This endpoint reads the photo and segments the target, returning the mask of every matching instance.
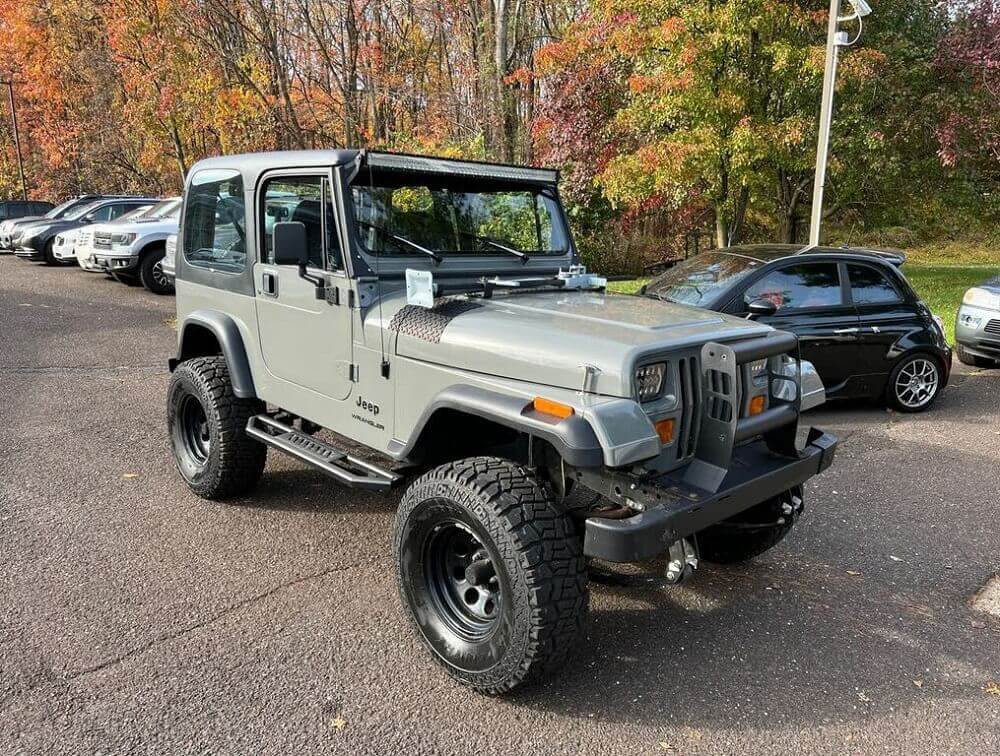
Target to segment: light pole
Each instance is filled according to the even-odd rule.
[[[16,113],[12,81],[1,82],[6,85],[8,90],[8,99],[11,115],[14,139],[18,165],[23,200],[27,201],[26,182],[20,144],[19,131]]]
[[[840,47],[849,47],[859,40],[862,29],[862,18],[870,14],[872,10],[864,0],[848,0],[854,11],[852,15],[840,18],[841,0],[831,0],[829,14],[825,68],[821,104],[814,183],[812,201],[809,246],[813,247],[819,245],[823,208],[823,196],[825,184],[830,131],[832,119],[836,74]],[[858,21],[858,31],[853,40],[848,41],[847,33],[840,30],[840,23]]]

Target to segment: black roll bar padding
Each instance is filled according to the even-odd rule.
[[[733,350],[737,364],[742,364],[756,360],[781,354],[798,352],[798,338],[793,332],[775,331],[765,336],[727,345]]]
[[[739,419],[735,432],[734,441],[738,443],[781,427],[794,422],[798,416],[798,411],[793,404],[783,404],[764,411],[757,415]]]

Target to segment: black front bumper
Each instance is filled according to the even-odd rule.
[[[629,499],[645,507],[644,511],[624,519],[590,518],[586,520],[584,550],[585,555],[613,562],[633,562],[652,558],[665,551],[671,543],[735,515],[757,504],[780,494],[828,468],[833,460],[838,440],[832,435],[812,428],[804,449],[794,458],[772,453],[763,439],[738,446],[733,450],[732,461],[720,488],[713,493],[685,483],[683,469],[655,478],[641,478],[633,474],[608,472],[598,473],[599,481],[582,470],[577,477],[578,482],[614,500]]]

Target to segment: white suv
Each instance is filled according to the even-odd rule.
[[[93,226],[93,256],[96,267],[109,273],[117,280],[132,285],[140,283],[151,292],[159,294],[173,293],[173,282],[161,271],[167,237],[177,232],[181,202],[181,197],[172,197],[161,201],[142,212],[117,221]]]

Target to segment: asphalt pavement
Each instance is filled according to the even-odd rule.
[[[389,546],[390,522],[400,495],[355,492],[272,452],[264,479],[254,495],[234,503],[208,503],[191,494],[175,472],[165,437],[166,361],[174,349],[173,300],[71,268],[52,268],[0,256],[0,754],[160,753],[733,754],[992,754],[1000,752],[1000,619],[974,609],[973,598],[1000,568],[1000,373],[960,367],[932,412],[906,417],[872,405],[827,408],[806,418],[842,437],[836,462],[807,486],[806,515],[785,542],[750,565],[704,568],[685,586],[663,590],[593,587],[588,631],[571,664],[556,680],[500,700],[482,697],[451,682],[419,646],[399,607]]]

